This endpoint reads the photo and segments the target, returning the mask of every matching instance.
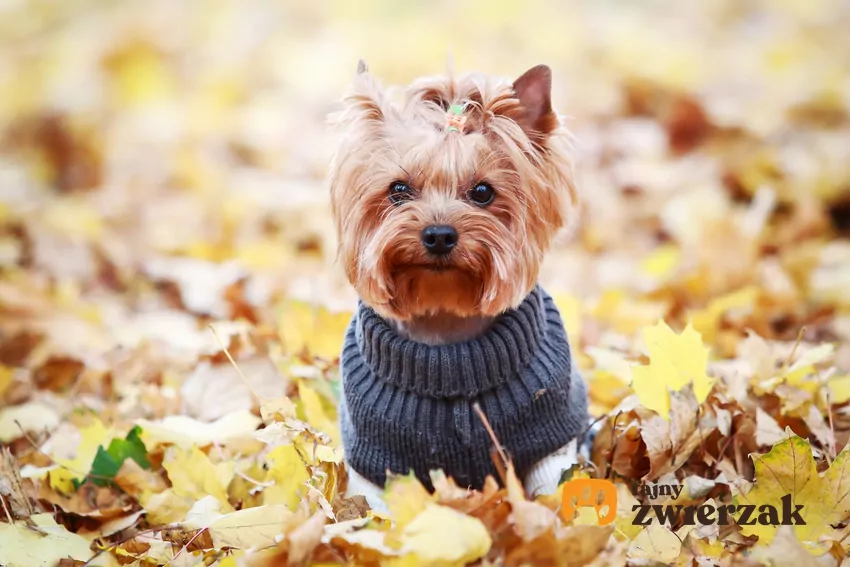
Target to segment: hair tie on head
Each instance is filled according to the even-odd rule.
[[[446,119],[446,131],[453,131],[462,132],[466,121],[466,116],[463,115],[464,109],[463,105],[456,104],[451,106],[447,112]]]

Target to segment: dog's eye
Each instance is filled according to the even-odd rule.
[[[396,181],[390,184],[389,189],[389,199],[394,204],[399,204],[405,201],[411,200],[413,197],[412,189],[405,183]]]
[[[495,192],[489,184],[485,183],[477,183],[468,193],[469,200],[480,206],[485,206],[490,204],[493,200],[495,196]]]

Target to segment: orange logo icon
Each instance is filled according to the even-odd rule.
[[[617,507],[617,492],[614,484],[609,481],[601,479],[574,479],[563,484],[562,491],[561,517],[567,522],[573,521],[578,516],[578,507],[593,507],[596,513],[598,526],[602,526],[610,524],[615,520]]]

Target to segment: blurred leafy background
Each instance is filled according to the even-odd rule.
[[[55,466],[57,446],[76,447],[86,421],[75,411],[86,407],[123,435],[132,423],[183,414],[204,423],[253,406],[252,396],[229,366],[207,324],[216,321],[253,388],[265,397],[291,395],[301,418],[332,433],[334,388],[315,376],[335,376],[334,359],[356,298],[336,264],[325,177],[333,142],[324,121],[353,77],[359,57],[388,85],[453,68],[514,77],[539,62],[553,67],[555,104],[574,134],[578,184],[584,200],[580,227],[549,256],[540,279],[556,296],[583,368],[588,372],[594,413],[609,412],[631,391],[607,351],[642,360],[640,330],[662,318],[679,328],[691,320],[716,359],[734,365],[748,328],[789,350],[799,335],[804,346],[833,342],[836,377],[850,372],[850,33],[850,3],[842,0],[560,1],[232,1],[3,0],[0,4],[0,263],[0,436],[26,468]],[[841,448],[849,435],[837,416],[834,432]],[[834,404],[850,399],[846,386],[831,389]],[[322,395],[304,406],[304,383]],[[92,450],[112,437],[99,428]],[[87,472],[94,453],[76,461]],[[773,401],[768,412],[785,423]]]

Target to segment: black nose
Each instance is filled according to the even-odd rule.
[[[457,231],[452,226],[446,225],[431,225],[422,230],[421,237],[422,243],[428,252],[435,255],[446,255],[457,245],[458,239]]]

